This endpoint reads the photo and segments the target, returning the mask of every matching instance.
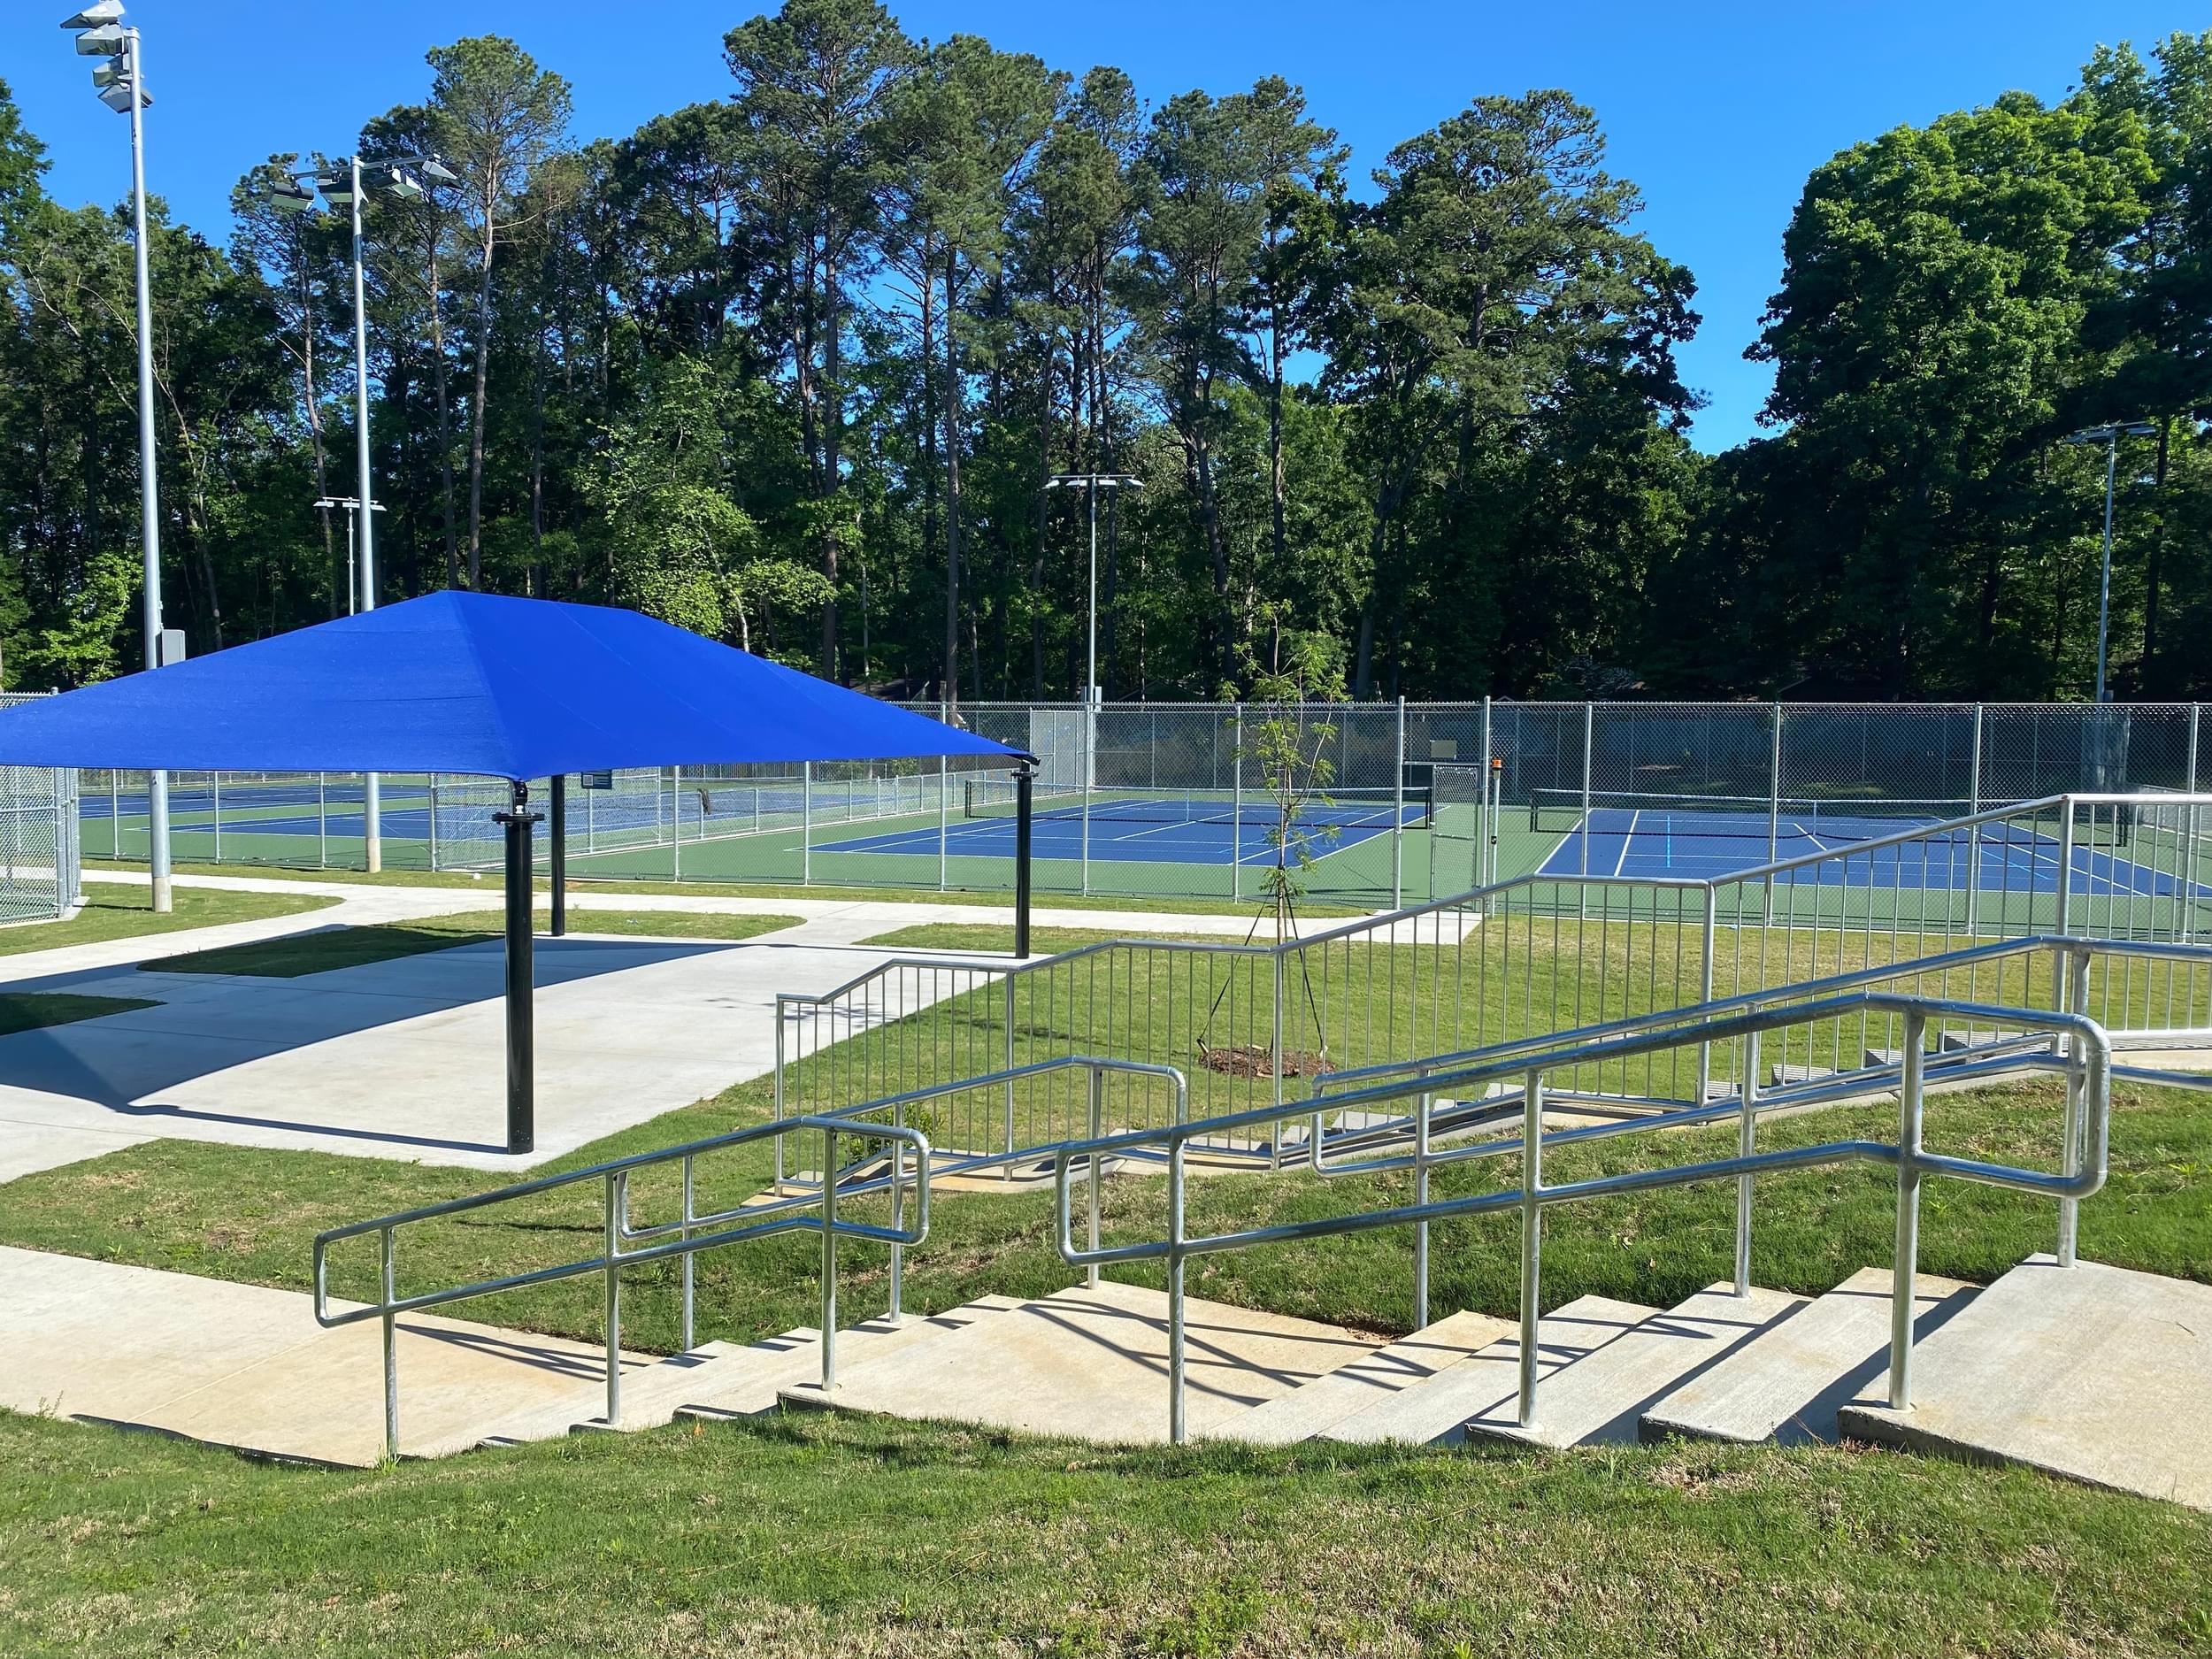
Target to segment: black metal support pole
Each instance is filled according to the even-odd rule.
[[[556,938],[564,937],[566,930],[565,906],[565,857],[566,820],[565,776],[556,774],[550,780],[549,833],[550,881],[550,935]]]
[[[543,815],[528,810],[528,785],[518,782],[513,785],[513,809],[493,816],[505,830],[505,992],[507,1051],[507,1151],[512,1155],[532,1151],[534,1146],[533,902],[533,829]]]
[[[1026,764],[1016,772],[1017,797],[1014,954],[1018,957],[1028,956],[1031,928],[1033,773]]]

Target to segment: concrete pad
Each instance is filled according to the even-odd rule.
[[[58,1132],[162,1136],[386,1156],[517,1172],[653,1116],[684,1107],[773,1065],[776,992],[834,984],[876,957],[769,943],[565,940],[538,942],[538,1148],[519,1160],[503,1153],[504,1058],[500,946],[472,946],[289,979],[95,972],[76,977],[69,988],[162,996],[161,1006],[0,1038],[0,1167],[64,1162],[57,1153],[31,1149]],[[179,947],[175,934],[140,949]]]
[[[1807,1299],[1755,1287],[1740,1301],[1730,1286],[1715,1286],[1662,1314],[1653,1315],[1617,1338],[1539,1383],[1535,1424],[1525,1428],[1517,1422],[1517,1404],[1479,1414],[1466,1424],[1466,1434],[1559,1448],[1579,1445],[1633,1443],[1638,1438],[1643,1412],[1674,1386],[1720,1361],[1729,1351],[1805,1306]],[[1517,1349],[1517,1336],[1505,1346]]]
[[[1421,1384],[1508,1335],[1514,1329],[1509,1321],[1464,1310],[1435,1322],[1404,1339],[1353,1360],[1325,1376],[1256,1407],[1231,1421],[1223,1432],[1228,1439],[1263,1444],[1287,1444],[1310,1439],[1389,1396]]]
[[[1494,1422],[1514,1412],[1518,1398],[1518,1331],[1464,1361],[1348,1417],[1325,1432],[1323,1438],[1355,1442],[1452,1443],[1462,1439],[1467,1424],[1479,1417]],[[1565,1305],[1540,1320],[1538,1353],[1540,1402],[1543,1381],[1627,1334],[1657,1310],[1600,1296],[1585,1296]]]
[[[2065,1270],[2041,1255],[2006,1274],[1915,1350],[1913,1404],[1901,1413],[1877,1404],[1847,1404],[1838,1414],[1845,1435],[1978,1461],[2016,1463],[2104,1487],[2212,1509],[2212,1286],[2087,1263]],[[1867,1392],[1886,1398],[1886,1373]]]
[[[154,1139],[146,1133],[62,1125],[18,1125],[0,1126],[0,1185],[22,1176],[93,1158]]]
[[[1125,1443],[1164,1442],[1169,1432],[1167,1297],[1161,1292],[1110,1283],[1033,1301],[895,1354],[841,1370],[833,1396],[786,1391],[787,1402]],[[1326,1374],[1374,1345],[1340,1328],[1186,1298],[1187,1422],[1194,1435],[1219,1434],[1243,1411]]]
[[[1867,1388],[1886,1368],[1892,1305],[1892,1274],[1887,1269],[1868,1268],[1765,1330],[1670,1393],[1642,1417],[1642,1439],[1652,1440],[1672,1435],[1739,1442],[1833,1443],[1839,1440],[1837,1410],[1845,1404],[1880,1402]],[[1972,1285],[1922,1274],[1916,1283],[1916,1332],[1923,1340],[1960,1312],[1978,1292]]]
[[[157,1430],[257,1454],[332,1463],[369,1465],[383,1455],[381,1332],[377,1320],[327,1331],[316,1324],[306,1294],[0,1247],[0,1406]],[[455,1320],[410,1314],[398,1320],[397,1363],[402,1454],[433,1456],[475,1444],[488,1424],[532,1403],[565,1400],[569,1416],[582,1415],[604,1389],[602,1347]]]

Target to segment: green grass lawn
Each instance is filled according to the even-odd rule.
[[[143,971],[292,978],[504,938],[503,914],[488,910],[392,923],[328,929],[278,939],[188,952],[141,963]],[[798,924],[799,918],[786,916],[687,914],[651,911],[593,910],[572,910],[570,920],[572,931],[735,941]],[[541,934],[550,927],[549,911],[539,911],[534,920]]]
[[[18,924],[0,928],[0,956],[308,912],[334,904],[337,900],[323,895],[236,891],[180,887],[173,890],[173,910],[163,915],[151,910],[146,888],[93,881],[86,883],[84,904],[75,916],[65,919]]]
[[[157,1438],[0,1415],[1,1650],[19,1655],[431,1655],[812,1659],[831,1655],[1486,1655],[1668,1658],[1751,1654],[1923,1659],[1930,1655],[2193,1655],[2212,1640],[2212,1517],[2032,1476],[1878,1452],[1725,1450],[1680,1444],[1591,1454],[1330,1448],[1118,1451],[929,1426],[803,1413],[714,1427],[585,1438],[365,1472],[274,1468]]]
[[[57,1025],[155,1006],[151,1001],[70,993],[0,993],[0,1035]]]

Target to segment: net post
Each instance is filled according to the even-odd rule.
[[[1393,867],[1393,910],[1403,908],[1404,783],[1407,760],[1406,702],[1402,694],[1396,700],[1396,761],[1394,792]]]
[[[1493,733],[1492,698],[1486,694],[1482,701],[1481,726],[1481,751],[1479,762],[1475,884],[1478,888],[1489,885],[1489,855],[1491,776],[1490,764]]]

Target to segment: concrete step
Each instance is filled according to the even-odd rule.
[[[2048,1256],[2039,1256],[2001,1278],[1916,1348],[1912,1404],[1901,1413],[1870,1402],[1846,1404],[1838,1413],[1844,1435],[1978,1461],[2015,1463],[2102,1486],[2212,1510],[2212,1286],[2087,1263],[2061,1270]],[[1886,1399],[1886,1372],[1864,1390],[1873,1402]]]
[[[901,1351],[840,1367],[839,1387],[826,1399],[818,1388],[789,1388],[781,1396],[787,1404],[871,1411],[905,1417],[956,1421],[1109,1442],[1164,1442],[1170,1430],[1166,1297],[1163,1292],[1105,1281],[1093,1290],[1077,1286]],[[1194,1436],[1224,1434],[1232,1420],[1372,1350],[1374,1340],[1336,1326],[1186,1298],[1187,1426]]]
[[[1867,1398],[1866,1387],[1886,1366],[1893,1277],[1887,1269],[1868,1268],[1741,1344],[1720,1361],[1675,1388],[1642,1416],[1641,1438],[1650,1441],[1671,1435],[1739,1442],[1834,1443],[1839,1437],[1836,1414],[1840,1406]],[[1916,1329],[1924,1339],[1960,1311],[1977,1294],[1974,1286],[1922,1274],[1916,1286]]]
[[[1471,1418],[1512,1412],[1518,1394],[1518,1346],[1517,1334],[1490,1344],[1463,1362],[1362,1409],[1325,1430],[1321,1438],[1355,1442],[1448,1443],[1458,1440]],[[1541,1319],[1539,1350],[1540,1381],[1614,1342],[1657,1312],[1652,1308],[1590,1295],[1567,1304]]]
[[[713,1341],[623,1374],[621,1428],[626,1431],[661,1425],[669,1420],[674,1408],[703,1379],[748,1369],[770,1356],[810,1349],[818,1333],[810,1328],[801,1328],[752,1346]],[[486,1429],[476,1443],[484,1448],[555,1439],[580,1429],[605,1429],[603,1383],[596,1388],[578,1390],[565,1399],[535,1404],[501,1418]]]
[[[1401,1340],[1363,1356],[1291,1392],[1264,1402],[1231,1421],[1222,1432],[1225,1438],[1260,1444],[1289,1444],[1322,1433],[1341,1421],[1466,1360],[1513,1330],[1510,1322],[1464,1310],[1437,1321]]]
[[[1737,1300],[1731,1286],[1716,1285],[1665,1312],[1647,1317],[1630,1330],[1539,1380],[1535,1424],[1525,1428],[1517,1423],[1517,1397],[1503,1400],[1469,1419],[1466,1435],[1553,1447],[1635,1442],[1644,1412],[1665,1394],[1717,1363],[1739,1345],[1804,1307],[1806,1299],[1754,1287],[1747,1300]],[[1504,1362],[1517,1363],[1517,1336],[1502,1345]]]
[[[673,1415],[690,1420],[724,1420],[768,1412],[783,1401],[819,1405],[821,1356],[818,1336],[797,1354],[709,1380],[688,1393]],[[837,1362],[841,1380],[849,1371],[933,1340],[1023,1305],[1017,1298],[992,1294],[936,1316],[906,1315],[895,1323],[884,1317],[838,1331]]]

